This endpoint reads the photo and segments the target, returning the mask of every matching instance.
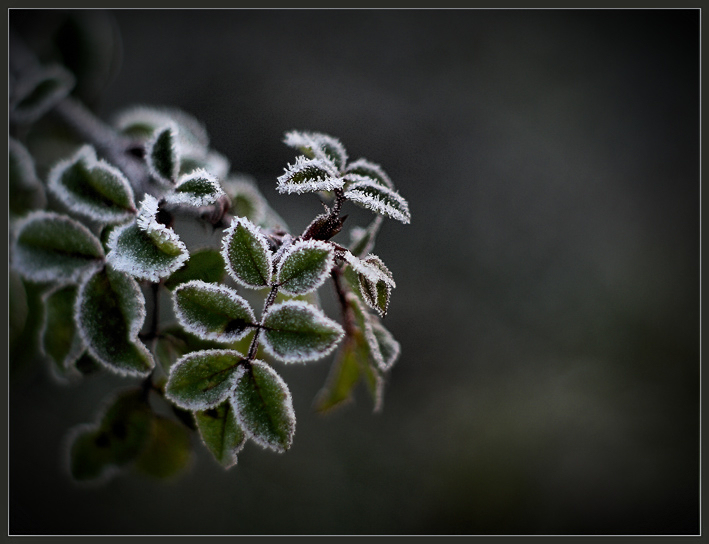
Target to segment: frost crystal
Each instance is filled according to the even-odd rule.
[[[343,169],[347,161],[347,154],[345,148],[339,140],[329,135],[323,133],[298,131],[291,131],[285,134],[284,141],[285,144],[298,149],[306,155],[312,158],[321,159],[332,162],[339,169]]]
[[[216,177],[205,170],[200,168],[182,176],[179,180],[173,191],[168,193],[165,197],[166,202],[173,204],[184,204],[197,207],[211,204],[224,194],[224,193]]]
[[[372,162],[362,158],[352,162],[347,166],[346,171],[347,174],[346,179],[351,180],[350,176],[357,175],[374,181],[391,189],[394,189],[394,185],[390,178],[378,164]]]
[[[340,177],[336,168],[332,163],[325,159],[316,158],[310,159],[298,156],[294,165],[289,165],[284,174],[278,177],[278,181],[277,190],[282,193],[298,193],[324,191],[331,191],[337,189],[341,189],[344,185],[344,180]]]
[[[348,187],[343,196],[349,200],[367,209],[400,221],[405,224],[410,223],[410,214],[407,201],[395,191],[377,183],[373,183],[370,181],[357,181]]]
[[[347,250],[343,255],[346,262],[358,273],[363,275],[367,279],[375,284],[380,281],[395,289],[396,285],[391,274],[380,259],[375,254],[369,254],[363,260],[355,256]]]

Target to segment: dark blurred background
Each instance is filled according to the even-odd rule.
[[[16,373],[9,389],[9,533],[51,534],[682,534],[699,532],[699,10],[119,10],[97,16],[97,35],[121,47],[93,105],[104,119],[134,103],[179,107],[204,121],[214,148],[230,158],[232,170],[255,176],[263,193],[296,232],[321,209],[315,197],[277,195],[274,182],[295,153],[281,142],[285,130],[316,130],[340,137],[352,158],[365,157],[382,165],[411,206],[412,225],[386,221],[375,248],[398,282],[384,323],[402,344],[402,356],[391,373],[382,414],[373,414],[366,390],[358,391],[356,402],[326,417],[315,414],[311,403],[328,374],[329,361],[277,368],[292,390],[298,423],[293,449],[281,456],[248,443],[234,469],[224,472],[200,445],[189,473],[167,485],[127,473],[98,488],[74,487],[62,467],[63,436],[70,426],[92,421],[104,395],[131,381],[103,375],[65,389],[53,384],[42,367]],[[8,19],[32,42],[48,39],[59,12],[10,10]]]

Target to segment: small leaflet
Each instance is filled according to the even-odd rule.
[[[119,113],[113,120],[113,125],[124,134],[143,141],[148,140],[156,130],[173,122],[178,128],[178,141],[181,151],[193,148],[206,148],[209,144],[209,138],[204,125],[191,115],[181,110],[174,108],[140,105],[128,108]]]
[[[240,284],[251,289],[259,289],[270,285],[272,272],[272,254],[267,240],[258,227],[246,218],[240,217],[235,217],[231,225],[225,232],[222,241],[222,255],[226,264],[227,271],[232,278]]]
[[[77,294],[77,289],[75,285],[65,285],[56,287],[46,292],[42,297],[44,312],[40,335],[40,348],[43,355],[51,360],[52,375],[62,382],[80,377],[81,373],[73,366],[84,352],[85,347],[77,329],[73,316],[73,312]]]
[[[283,254],[277,266],[276,281],[286,294],[295,295],[305,294],[319,288],[326,280],[334,263],[334,250],[332,245],[326,242],[317,240],[302,240],[289,245]]]
[[[253,360],[248,369],[240,375],[233,394],[230,399],[238,424],[246,433],[249,438],[261,446],[283,454],[291,446],[295,430],[295,415],[290,392],[285,382],[270,366],[258,360]]]
[[[225,194],[220,185],[216,177],[203,169],[197,169],[187,174],[181,176],[173,190],[165,196],[166,203],[175,204],[183,204],[196,207],[209,205]]]
[[[350,231],[350,236],[351,242],[349,248],[350,252],[355,256],[360,257],[372,251],[374,247],[377,233],[383,222],[383,216],[377,215],[367,228],[355,227]]]
[[[337,353],[325,386],[320,391],[316,397],[314,402],[316,410],[321,413],[325,413],[353,401],[353,390],[359,381],[361,373],[360,368],[360,361],[368,361],[368,352],[363,344],[361,331],[356,330],[353,335],[346,336],[341,347]]]
[[[336,189],[341,189],[344,185],[344,180],[340,177],[334,165],[326,160],[315,158],[311,159],[301,156],[297,156],[294,164],[287,167],[284,174],[278,177],[277,190],[281,193],[298,193],[324,191],[332,191]]]
[[[385,317],[388,308],[393,281],[393,276],[381,260],[376,255],[370,254],[364,260],[364,262],[375,267],[391,280],[390,284],[383,279],[372,281],[368,275],[362,274],[358,274],[359,280],[360,292],[365,303],[373,309],[377,311],[381,317]]]
[[[148,142],[146,146],[146,159],[150,171],[153,176],[164,183],[171,184],[176,181],[180,167],[180,154],[177,143],[178,139],[178,131],[177,127],[173,122],[168,125],[157,129],[152,137]]]
[[[8,165],[9,187],[8,193],[9,199],[9,210],[13,217],[25,216],[30,211],[46,207],[46,197],[43,184],[37,177],[34,161],[30,153],[22,143],[10,137],[8,141]]]
[[[196,280],[178,286],[173,293],[174,308],[177,318],[186,330],[204,339],[227,343],[235,342],[248,334],[256,325],[256,319],[252,309],[246,300],[240,296],[232,289],[226,286],[211,284]]]
[[[369,315],[368,317],[376,344],[376,348],[374,351],[378,353],[374,358],[379,368],[384,372],[389,371],[398,358],[400,353],[400,346],[399,342],[395,340],[393,336],[381,323],[375,316]]]
[[[52,212],[37,211],[30,214],[18,223],[12,250],[12,265],[22,277],[30,281],[43,282],[53,281],[62,282],[77,282],[81,276],[94,270],[103,265],[104,259],[104,252],[100,242],[85,226],[70,217]]]
[[[246,434],[237,422],[231,403],[227,401],[214,408],[201,411],[194,412],[194,417],[201,439],[217,461],[226,469],[230,468],[237,464],[237,454],[243,449],[247,438]]]
[[[10,120],[21,124],[34,122],[48,112],[70,93],[75,84],[75,78],[71,72],[58,64],[39,68],[27,77],[20,80],[13,91],[10,102]]]
[[[394,185],[389,177],[379,165],[363,158],[357,160],[350,163],[345,170],[346,174],[361,176],[390,189],[394,190]],[[345,179],[349,179],[347,175]]]
[[[392,189],[370,181],[358,181],[348,186],[344,194],[345,198],[366,209],[397,220],[405,224],[410,223],[410,215],[408,204],[405,199]]]
[[[297,131],[290,131],[285,134],[284,141],[285,144],[300,150],[303,154],[310,158],[324,159],[333,163],[339,170],[343,170],[348,159],[346,151],[341,142],[337,139],[324,133]]]
[[[106,368],[119,375],[134,376],[147,376],[153,369],[154,361],[150,352],[138,338],[146,313],[144,296],[137,282],[127,274],[108,267],[90,276],[80,287],[75,307],[76,322],[82,339],[88,350],[89,354]]]
[[[107,246],[109,250],[107,260],[115,269],[123,271],[136,278],[156,282],[162,278],[167,277],[183,266],[189,258],[189,254],[185,245],[171,227],[167,227],[156,220],[158,205],[156,198],[146,194],[136,221],[116,228],[110,234]]]
[[[223,155],[213,150],[202,150],[195,148],[182,150],[179,175],[183,175],[191,172],[197,169],[204,169],[213,176],[219,179],[223,179],[227,177],[230,169],[230,161]]]
[[[180,358],[170,369],[170,375],[165,390],[166,397],[182,408],[189,410],[205,410],[217,406],[227,398],[233,389],[236,382],[244,372],[244,356],[237,351],[213,349],[189,353]]]
[[[344,260],[351,266],[354,271],[363,276],[368,280],[375,284],[381,281],[392,288],[396,287],[393,277],[381,260],[375,254],[369,254],[363,259],[356,257],[348,251],[343,253]]]
[[[94,147],[85,144],[72,158],[58,162],[48,174],[48,187],[61,202],[74,212],[101,223],[114,224],[126,222],[135,216],[136,210],[133,198],[133,192],[129,182],[122,172],[105,161],[97,159]]]
[[[256,225],[260,225],[265,218],[268,206],[263,196],[257,188],[251,178],[243,175],[232,175],[222,182],[223,189],[225,190],[231,201],[231,213],[237,217],[244,217],[248,219]]]
[[[265,351],[270,355],[283,362],[289,363],[313,361],[319,359],[333,351],[344,335],[344,331],[339,323],[327,317],[320,309],[302,301],[290,300],[271,306],[263,317],[262,322],[262,338]]]
[[[133,467],[140,473],[162,480],[171,480],[187,469],[192,459],[192,447],[188,429],[182,424],[162,416],[152,417],[150,432],[145,445],[135,460]]]

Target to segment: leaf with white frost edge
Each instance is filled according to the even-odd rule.
[[[351,229],[350,234],[351,242],[348,250],[355,256],[359,257],[372,251],[374,247],[376,236],[380,227],[384,220],[382,215],[377,215],[367,228],[355,227]]]
[[[77,282],[82,275],[97,269],[104,263],[104,252],[100,241],[83,225],[70,217],[52,212],[38,211],[32,213],[18,223],[16,228],[11,260],[14,268],[27,280],[39,282],[55,281],[60,282]]]
[[[178,142],[181,149],[206,148],[209,144],[209,137],[203,124],[190,114],[176,108],[158,107],[142,105],[130,107],[118,113],[113,120],[113,124],[118,130],[127,135],[140,140],[148,140],[157,129],[172,123],[176,124],[178,128]]]
[[[383,279],[372,281],[369,276],[362,274],[358,274],[359,279],[360,293],[365,303],[370,307],[378,312],[381,317],[385,317],[388,307],[392,288],[393,278],[391,273],[381,260],[377,255],[369,254],[363,261],[371,266],[375,267],[385,276],[391,280],[391,284]]]
[[[170,368],[170,375],[165,390],[166,397],[182,408],[190,410],[205,410],[216,406],[226,399],[233,389],[235,383],[244,372],[244,367],[242,363],[246,357],[234,350],[215,350],[194,351],[182,357]]]
[[[248,369],[240,375],[230,401],[233,407],[238,424],[247,434],[249,438],[261,446],[282,453],[291,446],[295,428],[295,416],[290,392],[285,382],[270,366],[260,361],[253,360]]]
[[[267,207],[265,199],[255,185],[251,178],[243,175],[234,175],[227,178],[222,183],[223,188],[231,200],[231,214],[237,217],[244,217],[248,219],[257,226],[265,219]]]
[[[48,174],[48,188],[68,208],[77,213],[100,223],[113,224],[125,222],[134,217],[136,210],[133,198],[133,192],[129,182],[122,172],[105,161],[97,159],[94,148],[86,144],[71,158],[58,162]]]
[[[276,274],[276,281],[286,294],[297,295],[305,294],[319,288],[326,280],[334,263],[334,249],[332,245],[320,240],[302,240],[289,245],[278,262]]]
[[[344,184],[344,180],[340,176],[333,164],[325,160],[316,158],[312,159],[308,159],[298,155],[294,164],[287,167],[284,174],[278,177],[277,190],[281,193],[298,193],[324,191],[330,191],[342,188]]]
[[[21,217],[31,211],[46,207],[46,197],[43,184],[37,177],[34,160],[29,152],[23,144],[13,138],[8,139],[8,175],[9,179],[8,198],[9,210],[12,216]]]
[[[394,184],[385,172],[380,165],[367,160],[363,158],[361,158],[347,165],[345,179],[356,179],[348,177],[349,176],[356,175],[368,178],[377,183],[390,189],[394,189]]]
[[[258,227],[246,218],[236,217],[229,228],[225,232],[222,241],[222,255],[226,264],[227,271],[232,278],[240,284],[250,289],[259,289],[270,285],[272,272],[272,254],[267,240]]]
[[[185,330],[197,335],[204,339],[227,343],[234,342],[246,336],[256,325],[256,319],[252,309],[246,300],[240,296],[232,289],[226,286],[211,284],[196,280],[178,286],[173,293],[173,299],[175,314]]]
[[[153,196],[146,195],[142,205],[136,222],[117,227],[110,233],[107,245],[109,252],[106,259],[115,269],[124,271],[136,278],[156,282],[162,278],[167,277],[183,266],[190,257],[186,247],[174,230],[156,221],[157,202]]]
[[[346,150],[342,144],[338,139],[324,133],[300,131],[291,131],[285,134],[284,143],[299,150],[308,157],[323,159],[332,162],[340,171],[344,168],[348,158]]]
[[[156,178],[164,183],[174,183],[178,176],[180,165],[180,155],[177,143],[178,137],[178,131],[177,127],[174,123],[170,123],[169,125],[156,130],[153,136],[148,142],[146,146],[146,160],[151,174]]]
[[[349,264],[354,271],[363,276],[371,282],[376,283],[381,281],[394,289],[396,286],[393,277],[380,259],[375,254],[370,254],[361,259],[355,256],[348,251],[343,254],[344,260]]]
[[[73,74],[61,65],[57,64],[38,68],[28,76],[19,80],[13,91],[9,106],[9,114],[11,121],[19,123],[30,123],[36,121],[55,106],[71,92],[75,85],[76,80]]]
[[[74,367],[75,363],[84,352],[85,347],[77,329],[73,316],[74,309],[77,293],[77,287],[73,285],[54,287],[42,295],[42,300],[44,307],[44,312],[40,335],[40,347],[42,354],[51,360],[52,375],[61,382],[81,377],[81,373]]]
[[[407,201],[394,190],[368,180],[362,180],[351,184],[347,188],[344,194],[345,198],[359,206],[379,214],[398,220],[405,224],[410,223],[410,214]]]
[[[208,247],[191,252],[189,259],[183,267],[173,273],[164,281],[163,285],[169,290],[173,290],[179,285],[194,280],[199,280],[209,283],[220,283],[223,279],[226,273],[224,261],[220,251],[214,248]]]
[[[202,411],[194,412],[194,419],[202,441],[222,467],[227,469],[237,464],[237,454],[243,449],[247,438],[246,434],[237,422],[231,403],[227,401],[216,407]]]
[[[197,169],[180,177],[174,189],[165,196],[165,201],[171,204],[183,204],[196,207],[209,205],[225,194],[220,185],[216,177],[203,169]]]
[[[313,361],[321,358],[332,352],[344,335],[344,331],[339,323],[327,317],[320,309],[301,301],[293,300],[271,306],[262,318],[262,336],[264,348],[267,353],[280,361],[288,363]]]
[[[108,369],[120,375],[137,376],[148,376],[154,367],[154,361],[150,352],[138,338],[146,313],[144,296],[136,281],[126,273],[114,270],[109,266],[92,275],[80,286],[75,307],[75,315],[80,335],[91,356]]]

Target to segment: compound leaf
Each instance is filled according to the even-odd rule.
[[[326,160],[318,158],[309,159],[302,156],[297,156],[294,164],[287,167],[284,174],[278,177],[277,190],[282,193],[298,193],[324,191],[330,191],[342,188],[344,184],[344,180],[339,175],[338,171],[332,163]]]
[[[328,318],[320,309],[301,301],[291,300],[271,306],[263,317],[262,324],[262,330],[265,351],[282,362],[303,362],[316,360],[330,353],[336,346],[344,334],[342,327],[336,322]]]
[[[124,222],[132,218],[136,212],[132,189],[127,179],[120,170],[102,160],[97,160],[94,148],[85,144],[73,157],[55,164],[48,176],[48,186],[61,202],[73,211],[101,223],[112,224]]]
[[[170,369],[170,376],[165,388],[166,397],[182,408],[190,410],[205,410],[219,404],[227,398],[233,388],[236,381],[244,372],[243,362],[244,356],[233,350],[218,350],[214,349],[189,353],[180,358]]]
[[[173,204],[184,204],[197,207],[204,206],[214,203],[220,197],[225,194],[220,185],[216,177],[203,169],[197,169],[187,174],[181,176],[172,192],[168,193],[165,198],[166,202]]]
[[[81,337],[91,356],[110,370],[121,375],[138,376],[147,376],[155,365],[151,354],[138,338],[146,314],[144,297],[136,281],[127,274],[113,269],[109,266],[91,276],[80,286],[76,306],[76,319]]]
[[[202,440],[218,462],[225,468],[229,468],[237,464],[237,455],[245,445],[247,435],[239,425],[234,414],[234,410],[229,402],[224,402],[215,408],[194,412],[194,418]]]
[[[259,289],[270,285],[272,266],[272,254],[267,240],[256,225],[244,217],[235,217],[231,225],[225,232],[222,242],[222,255],[226,263],[227,271],[232,278],[245,287],[253,289]]]
[[[265,448],[269,448],[279,452],[284,452],[290,447],[295,430],[295,416],[290,392],[286,384],[278,374],[268,365],[259,361],[252,361],[246,371],[241,374],[236,385],[231,401],[238,424],[254,442]]]
[[[141,473],[160,479],[169,479],[175,477],[188,466],[192,456],[192,448],[188,430],[181,424],[161,416],[153,417],[149,435],[144,448],[136,459],[134,466]]]
[[[104,252],[100,242],[85,226],[70,217],[51,212],[38,211],[30,214],[18,224],[12,254],[14,268],[27,280],[41,282],[53,281],[64,282],[76,282],[81,275],[102,265],[104,258]]]
[[[175,313],[183,327],[188,331],[199,336],[204,339],[228,343],[236,341],[244,337],[255,325],[256,320],[253,311],[247,301],[230,288],[226,286],[206,283],[199,280],[194,280],[178,286],[173,293],[173,297]]]
[[[398,220],[405,224],[410,223],[410,214],[408,204],[396,191],[366,178],[364,178],[349,185],[344,194],[345,198],[353,202],[359,206],[382,215]]]
[[[334,250],[332,245],[323,241],[313,240],[302,240],[289,245],[278,263],[276,275],[276,280],[286,294],[299,295],[313,291],[322,285],[328,276],[334,262]]]
[[[171,123],[156,130],[146,146],[146,158],[151,174],[159,180],[165,183],[174,183],[178,176],[180,165],[180,156],[177,143],[178,139],[178,127],[173,123]]]
[[[224,265],[224,261],[221,254],[218,250],[211,248],[206,248],[190,253],[189,259],[185,265],[173,273],[165,280],[164,285],[167,289],[172,290],[180,284],[193,280],[199,280],[209,283],[217,283],[221,282],[226,272]]]

